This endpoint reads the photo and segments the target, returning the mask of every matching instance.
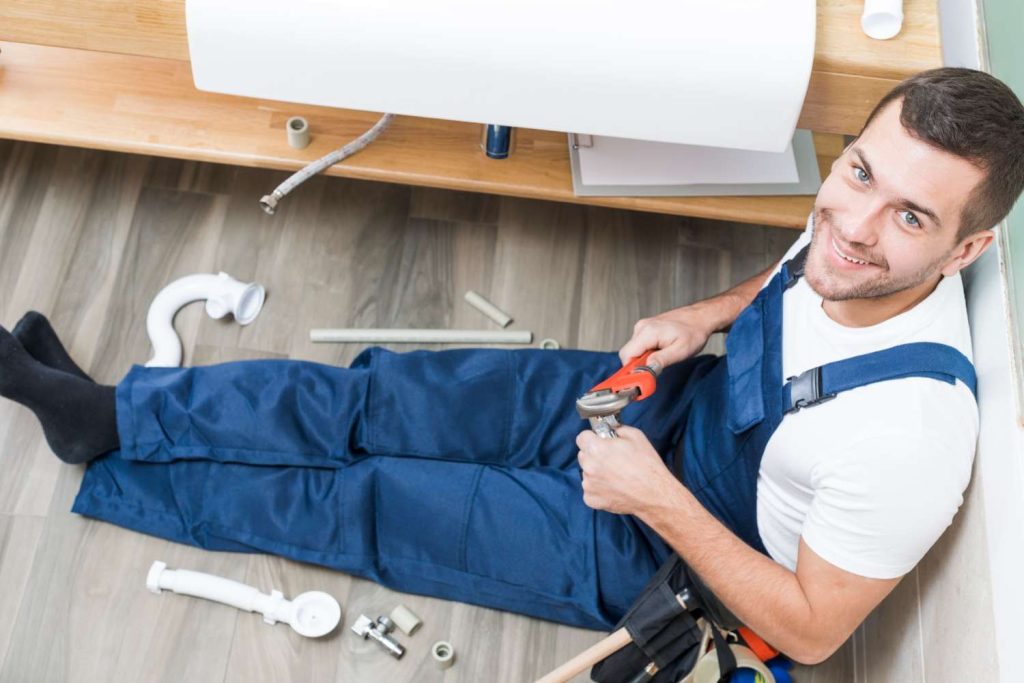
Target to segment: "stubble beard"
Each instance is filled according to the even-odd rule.
[[[880,263],[881,268],[871,268],[874,273],[871,277],[857,281],[849,281],[836,273],[828,260],[829,256],[825,250],[831,250],[830,236],[833,232],[831,218],[827,209],[812,213],[812,237],[805,268],[804,277],[813,291],[824,299],[831,301],[844,301],[856,299],[876,299],[890,296],[917,286],[930,279],[950,255],[945,254],[913,273],[898,277],[894,277],[889,270],[887,263]],[[826,221],[829,227],[828,235],[817,229],[821,221]]]

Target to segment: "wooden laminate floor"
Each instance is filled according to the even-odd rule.
[[[795,231],[339,179],[315,178],[284,201],[276,217],[265,216],[256,202],[284,177],[283,173],[40,145],[0,141],[0,322],[9,329],[24,311],[35,308],[49,316],[75,358],[100,382],[117,383],[132,363],[144,363],[150,353],[144,318],[149,302],[164,285],[182,274],[222,271],[266,285],[269,295],[260,317],[248,327],[207,318],[196,303],[176,317],[188,365],[249,358],[287,357],[346,364],[363,348],[359,345],[312,345],[307,329],[327,326],[496,328],[461,299],[472,288],[515,315],[513,327],[556,339],[565,347],[613,350],[626,340],[636,319],[716,293],[778,259],[797,236]],[[506,613],[395,592],[332,571],[265,556],[206,552],[81,518],[68,512],[84,470],[62,464],[50,453],[30,412],[8,401],[0,401],[0,681],[318,681],[527,682],[599,639],[603,635]],[[292,596],[309,589],[327,590],[342,602],[344,625],[325,640],[305,640],[284,625],[266,626],[258,616],[200,600],[145,591],[145,571],[157,558],[174,567],[211,572]],[[400,601],[419,613],[426,625],[413,637],[400,637],[410,651],[400,662],[348,631],[356,616],[385,614]],[[436,639],[452,641],[458,661],[446,674],[434,668],[427,650]],[[848,680],[849,654],[846,647],[834,659],[830,676],[808,676],[799,680]]]

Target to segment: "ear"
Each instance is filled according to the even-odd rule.
[[[987,229],[973,233],[962,241],[954,251],[950,259],[940,272],[947,277],[954,275],[977,259],[990,245],[993,241],[995,236],[993,230]]]

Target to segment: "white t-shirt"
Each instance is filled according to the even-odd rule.
[[[910,377],[879,382],[839,393],[835,399],[786,415],[766,445],[757,486],[757,516],[760,535],[772,559],[795,571],[800,537],[823,559],[849,572],[872,578],[896,578],[912,569],[952,521],[969,481],[978,433],[977,405],[969,388],[958,380],[955,385],[931,378]],[[943,278],[933,293],[911,309],[878,324],[861,328],[846,327],[830,319],[821,306],[822,300],[802,278],[783,295],[783,374],[779,382],[818,365],[906,343],[927,341],[947,344],[973,358],[961,276]],[[782,261],[788,260],[811,240],[811,219],[807,228]]]

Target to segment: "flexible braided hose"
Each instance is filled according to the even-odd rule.
[[[309,164],[289,177],[269,194],[264,196],[259,200],[261,206],[266,213],[273,215],[276,210],[277,203],[285,196],[308,179],[335,164],[360,151],[377,138],[390,124],[394,114],[387,113],[383,115],[373,127],[356,139],[342,147]]]

